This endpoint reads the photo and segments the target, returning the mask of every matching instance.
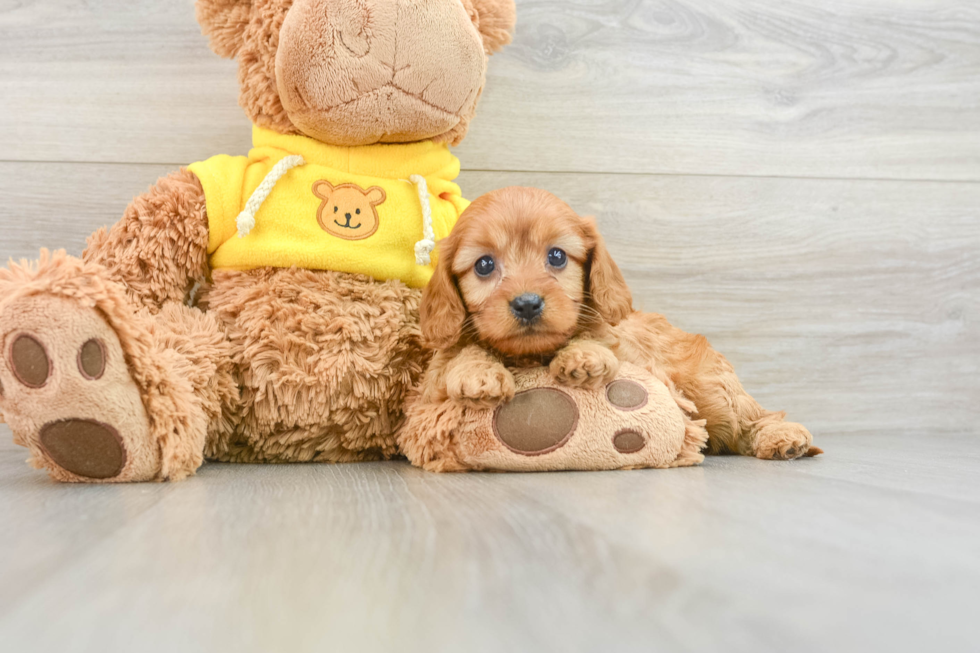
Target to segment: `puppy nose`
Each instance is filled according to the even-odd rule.
[[[346,219],[350,220],[351,218],[351,213],[345,213],[345,215]]]
[[[541,316],[544,308],[544,301],[542,297],[536,294],[530,293],[525,293],[512,300],[510,304],[511,312],[520,320],[526,322],[532,322]]]

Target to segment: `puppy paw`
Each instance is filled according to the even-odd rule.
[[[812,443],[812,437],[808,430],[800,424],[791,422],[781,422],[763,427],[756,435],[754,453],[757,458],[771,460],[791,460],[807,455]]]
[[[558,382],[567,386],[589,389],[596,389],[612,381],[618,374],[620,363],[611,350],[597,343],[580,342],[570,345],[559,352],[550,365],[550,374]]]
[[[454,370],[447,377],[447,393],[451,399],[468,407],[479,408],[491,408],[514,399],[516,388],[515,379],[510,371],[499,363],[485,363],[481,362]]]

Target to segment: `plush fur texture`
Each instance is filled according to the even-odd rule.
[[[286,134],[302,134],[338,145],[411,142],[430,139],[455,145],[464,139],[484,85],[487,57],[509,43],[516,18],[513,0],[408,0],[365,3],[358,0],[198,0],[198,18],[216,54],[239,59],[240,102],[253,123]]]
[[[418,323],[419,292],[398,282],[378,283],[365,277],[329,272],[283,269],[249,273],[218,271],[203,301],[209,312],[172,302],[157,307],[156,315],[132,302],[124,286],[113,281],[105,268],[58,253],[52,257],[45,253],[37,264],[22,263],[0,271],[0,316],[5,351],[20,332],[31,334],[52,350],[58,384],[49,383],[42,393],[27,391],[15,376],[7,355],[0,366],[0,409],[14,430],[18,443],[32,449],[32,465],[45,468],[58,480],[89,481],[61,469],[38,447],[38,434],[45,425],[63,418],[100,419],[121,433],[130,462],[122,474],[107,481],[178,480],[194,472],[207,458],[238,462],[349,461],[378,459],[396,454],[395,433],[403,418],[403,400],[419,378],[429,354],[422,349]],[[120,350],[113,383],[84,381],[75,372],[78,347],[95,336]]]
[[[784,421],[785,413],[766,411],[745,391],[727,360],[711,348],[704,336],[688,334],[670,325],[661,315],[633,312],[631,295],[624,278],[605,247],[593,219],[580,217],[566,204],[544,190],[509,187],[481,197],[464,213],[451,236],[442,243],[438,269],[424,296],[421,309],[423,337],[438,350],[421,393],[430,403],[446,397],[481,410],[513,397],[515,382],[509,367],[547,364],[553,379],[568,387],[599,388],[616,378],[621,360],[642,367],[666,384],[684,410],[706,420],[711,453],[735,453],[767,459],[790,459],[818,453],[805,426]],[[530,323],[518,319],[511,302],[527,292],[543,299],[543,312]],[[474,264],[486,257],[493,258],[494,272],[481,278]],[[564,265],[554,266],[549,255],[556,247],[565,253]],[[455,370],[466,369],[463,381]]]
[[[394,434],[402,419],[403,399],[421,375],[428,355],[422,348],[417,316],[421,293],[395,281],[380,283],[359,275],[292,269],[266,269],[251,273],[216,270],[213,286],[205,298],[211,314],[219,321],[233,347],[232,359],[240,376],[243,421],[241,432],[248,449],[216,457],[246,461],[318,461],[341,462],[389,457],[397,453]]]
[[[516,22],[516,8],[514,2],[510,0],[463,0],[463,4],[474,24],[478,29],[484,42],[485,50],[488,55],[498,52],[504,47],[511,43],[513,30]]]
[[[3,358],[0,374],[5,389],[0,409],[14,432],[16,442],[29,447],[33,466],[46,468],[56,480],[89,482],[55,465],[39,446],[38,433],[43,424],[67,418],[89,418],[111,422],[124,440],[128,463],[122,474],[110,481],[181,479],[200,467],[208,424],[201,404],[206,400],[193,385],[193,370],[188,361],[155,337],[153,320],[147,312],[134,309],[123,286],[109,280],[104,268],[58,253],[52,256],[45,250],[36,264],[25,262],[0,271],[0,320],[4,352],[18,333],[28,333],[43,343],[50,353],[53,376],[40,392],[26,392],[14,377],[9,355]],[[107,344],[110,373],[97,381],[89,382],[77,375],[76,356],[79,345],[96,336]]]
[[[232,58],[236,56],[245,43],[245,33],[250,21],[252,10],[252,0],[212,0],[196,3],[196,16],[204,34],[209,37],[209,44],[212,50],[221,57]]]
[[[81,259],[43,253],[38,263],[14,265],[0,274],[0,412],[10,422],[16,441],[31,449],[32,463],[62,481],[111,482],[181,479],[194,472],[206,458],[238,462],[345,461],[382,459],[398,453],[394,435],[404,419],[403,404],[428,362],[419,331],[420,293],[397,281],[379,282],[365,276],[293,269],[260,269],[247,272],[213,271],[209,267],[207,206],[199,179],[185,169],[166,177],[134,201],[118,224],[93,234]],[[513,0],[197,0],[197,17],[215,53],[238,58],[242,106],[255,123],[282,133],[324,138],[335,145],[420,141],[432,138],[457,143],[464,137],[485,79],[487,55],[508,43],[514,20]],[[43,387],[25,385],[23,372],[41,373],[10,347],[25,342],[44,350],[51,369]],[[104,469],[91,459],[108,451],[126,461],[120,473],[99,479],[69,470]],[[99,379],[86,378],[80,356],[87,345],[105,353],[106,371]],[[76,440],[45,436],[52,426],[73,428]],[[95,436],[82,438],[78,423],[100,422]],[[378,89],[400,87],[394,102]]]
[[[160,180],[147,192],[135,199],[126,210],[122,219],[110,229],[102,228],[89,237],[83,260],[99,264],[106,269],[111,277],[125,287],[131,299],[154,313],[167,302],[186,303],[195,287],[207,284],[209,275],[208,256],[208,226],[204,192],[197,177],[184,168]]]

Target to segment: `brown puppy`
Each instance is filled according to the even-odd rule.
[[[743,388],[729,362],[701,336],[688,334],[670,325],[662,315],[634,312],[631,293],[616,263],[611,258],[592,218],[579,217],[568,205],[544,190],[512,187],[479,197],[463,214],[451,235],[440,244],[438,268],[422,298],[421,327],[427,344],[437,350],[423,392],[427,399],[451,399],[484,408],[512,399],[516,387],[508,367],[547,365],[558,382],[574,386],[600,387],[615,378],[621,360],[647,368],[674,391],[681,406],[690,411],[692,400],[699,418],[706,419],[711,453],[735,453],[767,459],[789,459],[820,452],[810,446],[813,438],[803,425],[784,421],[785,413],[765,411]]]

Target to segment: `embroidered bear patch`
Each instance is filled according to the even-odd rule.
[[[321,180],[316,182],[313,187],[313,193],[323,201],[318,210],[318,223],[323,230],[330,234],[346,240],[360,240],[370,237],[378,230],[380,221],[376,207],[384,203],[387,198],[384,188],[375,186],[365,190],[353,183],[346,183],[334,186],[330,182]]]

